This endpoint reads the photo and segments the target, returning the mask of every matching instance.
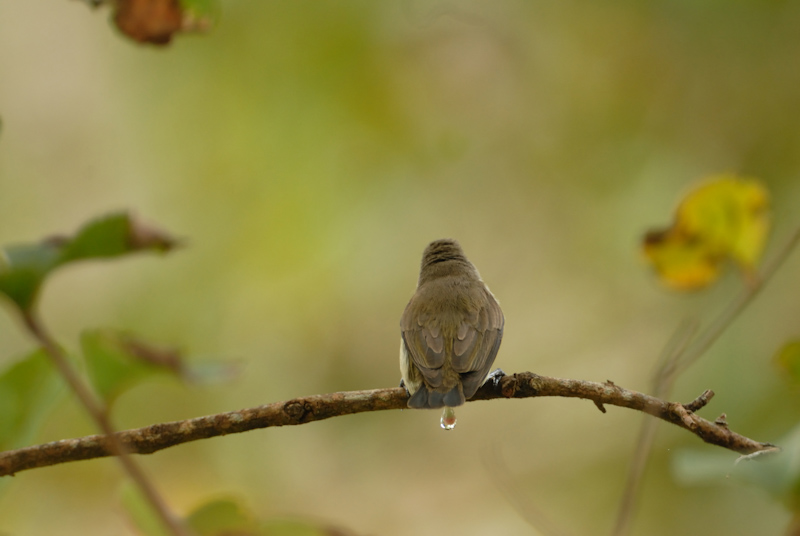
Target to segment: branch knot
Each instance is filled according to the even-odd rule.
[[[301,402],[294,400],[287,402],[284,406],[283,411],[294,421],[299,423],[303,421],[306,411],[305,405]]]

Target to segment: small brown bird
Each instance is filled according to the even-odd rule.
[[[440,239],[429,244],[423,254],[417,289],[407,306],[401,318],[400,366],[404,384],[410,395],[408,408],[450,408],[464,404],[486,380],[499,348],[503,334],[504,317],[498,302],[481,279],[477,270],[465,256],[458,242],[452,239]],[[442,427],[451,428],[455,424],[454,413],[446,409],[442,422]],[[452,422],[452,426],[444,426],[448,414]]]

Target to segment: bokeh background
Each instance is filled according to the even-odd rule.
[[[193,358],[241,361],[243,373],[235,382],[195,388],[164,379],[139,386],[117,401],[117,425],[131,427],[251,406],[302,395],[398,385],[398,319],[415,286],[421,251],[432,238],[457,237],[502,304],[508,324],[497,364],[506,370],[604,381],[647,392],[657,356],[682,318],[710,320],[743,286],[735,273],[696,296],[661,289],[642,262],[636,241],[648,227],[666,224],[681,193],[707,174],[730,171],[761,178],[773,194],[774,232],[766,256],[773,254],[800,219],[800,3],[780,1],[532,2],[327,1],[303,2],[223,1],[220,23],[209,35],[180,37],[167,49],[135,45],[110,27],[107,13],[74,1],[0,0],[0,244],[72,231],[90,217],[124,208],[187,239],[187,248],[162,258],[151,256],[69,268],[48,283],[41,309],[63,344],[74,350],[82,328],[107,326],[130,329],[148,340],[181,347]],[[258,431],[176,447],[140,460],[177,511],[186,512],[209,497],[237,494],[262,517],[295,516],[322,520],[362,535],[538,534],[522,513],[540,510],[557,526],[581,535],[608,534],[614,519],[641,416],[615,407],[602,416],[590,402],[560,399],[471,403],[459,411],[459,425],[451,434],[438,429],[438,412],[397,411],[349,416],[298,427]],[[800,254],[795,256],[709,353],[678,382],[673,397],[688,402],[708,387],[718,392],[704,416],[726,412],[733,429],[760,440],[777,441],[797,422],[799,398],[770,363],[775,351],[800,332]],[[711,449],[678,428],[661,427],[641,498],[635,534],[781,534],[790,514],[767,493],[735,482],[691,487],[674,479],[670,461],[680,448]],[[0,532],[17,535],[133,535],[119,504],[120,473],[113,461],[97,460],[20,473],[0,494]],[[93,433],[93,426],[69,400],[47,421],[38,442]],[[33,348],[10,313],[0,316],[0,366],[8,365]]]

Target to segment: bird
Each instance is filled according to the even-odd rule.
[[[465,255],[458,241],[451,239],[440,239],[430,243],[423,252],[417,288],[402,314],[401,321],[400,367],[403,385],[409,393],[408,408],[445,408],[442,418],[442,427],[448,429],[455,425],[453,408],[464,404],[487,379],[501,343],[504,327],[504,315],[498,302],[481,278],[478,271]],[[499,369],[492,376],[498,377],[504,374]]]

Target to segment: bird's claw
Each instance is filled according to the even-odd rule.
[[[499,368],[497,368],[488,375],[487,380],[491,381],[495,388],[499,387],[500,382],[503,377],[507,374]]]
[[[401,378],[399,385],[399,387],[403,388],[406,392],[409,397],[411,396],[411,394],[405,384],[404,379]]]

